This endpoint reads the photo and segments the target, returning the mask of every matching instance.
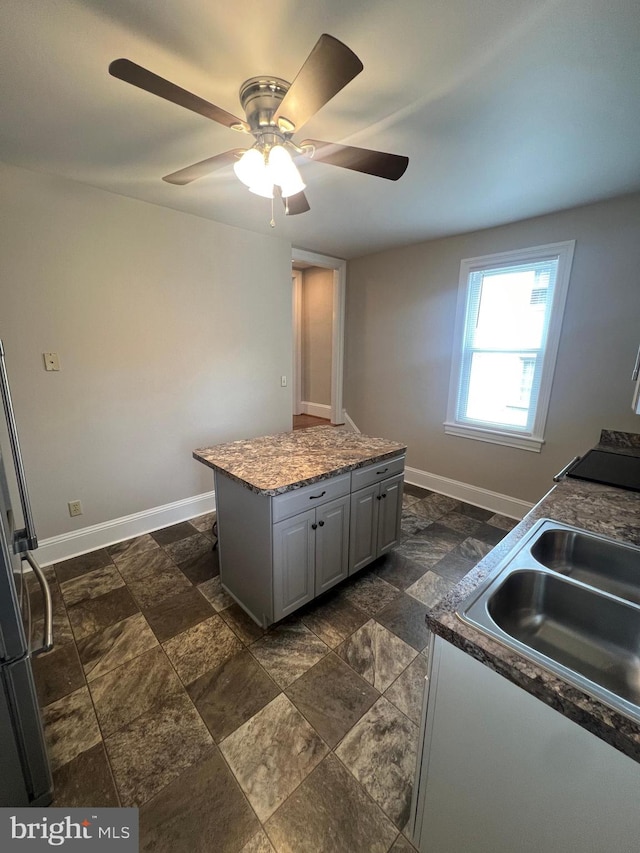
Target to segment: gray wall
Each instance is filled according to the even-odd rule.
[[[333,305],[333,270],[311,267],[303,270],[302,289],[302,397],[303,401],[327,405],[331,404],[332,323]]]
[[[209,444],[291,428],[290,390],[280,388],[280,376],[291,374],[291,245],[276,235],[263,236],[56,178],[0,165],[0,194],[4,221],[0,234],[0,334],[4,340],[38,533],[44,538],[207,492],[213,488],[212,472],[191,458],[192,449]],[[59,373],[44,372],[42,352],[58,351],[62,369]],[[85,515],[74,519],[68,517],[67,500],[81,499]]]
[[[632,385],[630,375],[640,337],[640,195],[634,194],[497,228],[414,245],[356,259],[348,263],[346,343],[345,407],[361,431],[408,442],[408,466],[528,501],[536,501],[552,486],[551,476],[576,454],[584,452],[597,442],[601,427],[640,432],[640,419],[631,412]],[[577,240],[543,449],[540,454],[444,434],[460,261],[464,258],[572,239]]]

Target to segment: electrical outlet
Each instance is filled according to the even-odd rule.
[[[75,517],[83,514],[82,506],[80,500],[76,500],[74,501],[70,501],[68,504],[69,513],[71,517]]]
[[[281,387],[287,387],[287,377],[286,375],[282,375],[281,378]]]

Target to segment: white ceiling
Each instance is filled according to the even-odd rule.
[[[109,76],[108,62],[124,56],[238,116],[242,114],[237,95],[240,84],[250,76],[270,74],[292,80],[321,33],[327,32],[345,42],[362,60],[365,70],[308,122],[298,138],[311,137],[409,155],[409,170],[395,183],[315,162],[303,166],[311,212],[285,219],[278,206],[276,232],[298,247],[347,258],[401,244],[487,227],[640,189],[640,2],[634,0],[271,0],[2,0],[0,7],[0,161],[63,176],[107,190],[268,234],[271,202],[251,195],[235,178],[231,166],[182,188],[161,181],[163,175],[243,143],[233,131]]]

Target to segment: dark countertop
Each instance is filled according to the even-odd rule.
[[[490,574],[495,572],[502,559],[540,518],[549,518],[626,543],[640,545],[640,493],[574,479],[563,479],[525,517],[427,616],[427,622],[432,631],[478,660],[635,760],[640,761],[640,725],[565,682],[559,677],[543,669],[461,621],[455,614],[459,606]]]
[[[330,426],[320,426],[246,440],[241,440],[196,450],[192,453],[195,459],[238,482],[258,494],[273,496],[406,453],[406,446],[386,439],[373,437]]]

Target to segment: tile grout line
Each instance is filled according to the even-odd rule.
[[[187,687],[182,680],[171,660],[160,643],[163,652],[171,667],[174,671],[183,690],[198,716],[207,730],[211,738],[211,745],[218,754],[226,766],[243,797],[262,828],[262,824],[248,798],[231,767],[229,765],[224,754],[220,748],[220,744],[216,742],[210,730],[200,712],[190,696]],[[187,767],[173,779],[171,780],[144,803],[139,808],[151,802],[164,791],[167,787],[189,771],[200,762],[196,762]],[[241,847],[237,852],[241,853]]]
[[[103,732],[89,685],[86,672],[77,646],[77,642],[74,629],[68,614],[68,609],[54,566],[54,572],[58,586],[60,591],[65,614],[71,629],[72,638],[71,642],[74,644],[76,653],[81,666],[84,680],[84,687],[86,688],[99,732],[101,737],[100,744],[104,753],[113,787],[119,806],[123,805],[119,788],[117,784],[106,746]],[[59,770],[71,762],[65,762],[66,763],[55,769]],[[81,755],[89,750],[85,750],[78,755]]]
[[[259,638],[246,646],[247,650],[251,654],[252,658],[257,664],[270,678],[276,685],[279,689],[281,694],[283,694],[305,721],[311,728],[316,735],[326,747],[328,751],[327,753],[321,760],[295,787],[279,805],[264,823],[258,818],[261,826],[265,834],[276,851],[278,853],[278,850],[274,842],[268,832],[266,827],[266,823],[286,804],[293,795],[307,780],[312,773],[326,760],[329,755],[333,755],[339,760],[341,765],[345,768],[350,775],[358,786],[374,805],[379,809],[380,809],[387,819],[390,820],[391,824],[395,827],[395,824],[391,820],[384,810],[376,803],[360,782],[343,763],[335,753],[335,750],[346,736],[353,728],[359,720],[345,733],[336,746],[332,749],[330,746],[322,736],[316,729],[311,722],[304,713],[288,695],[286,691],[298,681],[306,675],[311,669],[329,656],[329,654],[334,653],[335,655],[335,649],[331,648],[326,643],[328,650],[326,654],[311,667],[299,676],[292,682],[284,688],[279,685],[270,675],[268,671],[260,662],[251,651],[251,646],[258,642],[258,641],[263,638]],[[242,787],[237,779],[233,770],[226,760],[226,756],[225,758],[224,753],[220,748],[220,751],[228,766],[230,771],[244,794]],[[302,616],[301,618],[302,624],[306,625],[304,626],[320,640],[324,642],[320,636],[315,633],[312,629],[304,623]],[[219,748],[222,743],[238,729],[237,729],[227,735],[222,739],[218,745]],[[343,661],[356,675],[358,675],[348,663],[349,662]],[[346,636],[342,642],[346,641],[355,631]],[[382,695],[378,690],[378,696],[375,701],[377,702]],[[391,847],[394,844],[398,836],[396,836],[393,841]],[[246,720],[242,725],[243,725],[250,720]],[[402,831],[398,831],[398,835],[400,835]],[[359,611],[365,615],[363,611]],[[356,609],[360,609],[356,607]],[[374,689],[378,689],[374,687]],[[252,719],[252,717],[248,719]]]

